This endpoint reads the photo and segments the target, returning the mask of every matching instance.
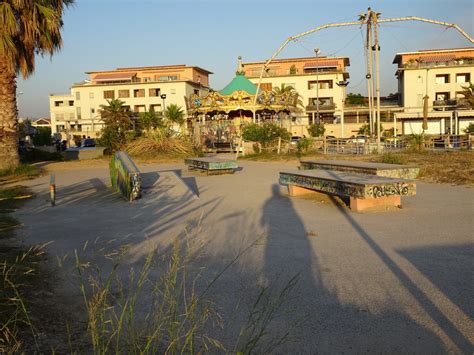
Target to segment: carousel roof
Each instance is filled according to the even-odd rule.
[[[230,95],[235,92],[240,91],[244,91],[251,95],[255,95],[257,91],[256,85],[252,83],[249,79],[247,79],[243,73],[238,72],[232,81],[225,87],[218,92],[222,95]]]

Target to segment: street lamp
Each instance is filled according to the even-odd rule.
[[[160,96],[163,101],[163,113],[165,110],[165,104],[166,94],[161,94]]]
[[[319,69],[317,61],[318,61],[318,56],[320,53],[320,48],[315,48],[314,50],[316,58],[316,123],[318,124],[320,123],[319,108],[319,76],[318,78]]]
[[[343,94],[341,108],[341,138],[344,138],[344,109],[346,93],[346,87],[347,87],[349,83],[350,82],[346,80],[342,80],[336,83],[336,84],[343,89]]]

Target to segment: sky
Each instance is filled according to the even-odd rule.
[[[328,23],[354,21],[370,7],[381,14],[381,18],[416,16],[459,24],[469,35],[474,36],[474,0],[332,0],[328,1],[304,0],[92,0],[76,0],[76,4],[64,13],[63,44],[61,51],[51,56],[37,58],[35,73],[26,80],[18,78],[18,97],[19,117],[32,118],[49,117],[49,95],[53,93],[68,93],[72,84],[87,78],[85,72],[123,67],[181,64],[200,66],[214,73],[209,79],[212,89],[221,90],[235,75],[238,55],[245,61],[262,61],[268,59],[287,38]],[[430,24],[415,22],[399,22],[380,25],[380,46],[381,94],[385,95],[397,91],[396,68],[392,62],[396,53],[438,48],[471,47],[470,43],[455,30]],[[350,58],[348,92],[366,94],[364,46],[364,30],[357,25],[319,31],[288,44],[277,58],[306,57],[314,55],[314,48],[320,48],[320,56],[346,56]]]

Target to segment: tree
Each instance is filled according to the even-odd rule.
[[[288,95],[292,97],[296,100],[296,105],[298,111],[300,107],[303,107],[303,103],[300,98],[301,98],[301,95],[295,90],[293,86],[282,83],[280,86],[277,86],[272,89],[272,93],[276,96],[284,95]]]
[[[176,124],[180,125],[180,126],[184,124],[185,118],[185,114],[181,107],[175,104],[171,104],[166,107],[166,108],[164,112],[164,117],[169,121]]]
[[[360,94],[349,93],[346,97],[345,103],[349,105],[363,105],[365,104],[364,97]]]
[[[156,129],[162,126],[161,117],[154,111],[152,110],[147,112],[141,113],[138,119],[139,128],[143,130],[148,134],[151,130]]]
[[[129,111],[123,106],[124,102],[118,99],[107,100],[108,105],[101,105],[100,115],[104,123],[104,127],[101,132],[100,143],[102,145],[113,151],[120,149],[121,146],[127,142],[127,132],[133,128],[133,122]]]
[[[309,125],[307,129],[309,134],[313,137],[320,137],[324,135],[325,129],[324,124],[320,123],[321,124],[315,123],[310,125]]]
[[[35,55],[51,55],[60,49],[62,41],[60,32],[63,25],[62,16],[65,8],[73,4],[74,0],[5,0],[0,2],[0,169],[15,167],[19,164],[19,160],[17,144],[18,140],[18,114],[16,98],[16,78],[21,73],[22,77],[26,78],[34,72],[35,66]]]
[[[460,94],[464,96],[464,98],[463,100],[466,106],[467,106],[470,108],[474,108],[474,83],[472,82],[468,82],[470,83],[466,86],[462,86],[463,90]]]

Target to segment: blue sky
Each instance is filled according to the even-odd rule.
[[[474,0],[333,0],[329,1],[291,0],[239,0],[147,0],[76,0],[75,6],[67,10],[64,18],[63,49],[52,57],[38,58],[35,73],[28,80],[18,79],[19,117],[49,117],[48,94],[53,93],[68,93],[71,85],[86,78],[85,72],[119,67],[178,64],[198,65],[215,73],[211,76],[211,88],[221,89],[233,78],[236,67],[236,57],[241,55],[244,61],[267,60],[287,38],[323,24],[358,20],[356,15],[366,11],[368,6],[381,13],[382,18],[391,18],[404,16],[419,16],[458,24],[473,37]],[[392,63],[395,53],[433,48],[465,47],[473,46],[454,30],[434,25],[412,22],[384,24],[380,32],[381,54],[381,79],[382,95],[397,91],[395,67]],[[365,93],[365,64],[362,32],[358,26],[320,31],[289,44],[278,58],[314,55],[313,48],[321,48],[321,55],[349,56],[351,62],[348,92]]]

